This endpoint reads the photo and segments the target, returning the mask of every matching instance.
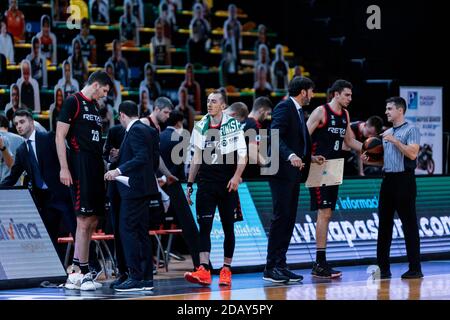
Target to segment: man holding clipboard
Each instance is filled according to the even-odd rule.
[[[341,152],[343,142],[354,150],[360,151],[362,147],[362,143],[354,139],[351,133],[350,122],[350,117],[346,109],[352,100],[352,84],[344,80],[337,80],[332,86],[330,90],[333,95],[332,101],[322,106],[317,107],[312,113],[307,122],[308,130],[312,140],[312,149],[311,151],[313,156],[321,156],[328,160],[333,159],[337,159],[331,162],[330,172],[338,172],[336,164],[339,166],[338,158],[342,158]],[[313,264],[312,275],[319,278],[336,278],[342,276],[341,272],[333,269],[329,266],[326,260],[326,245],[329,223],[336,204],[338,193],[339,181],[333,181],[328,179],[324,187],[321,183],[314,187],[310,187],[311,201],[311,210],[318,210],[317,216],[316,235],[316,262]],[[313,176],[315,171],[323,177],[323,170],[314,170],[314,166],[309,174]],[[320,177],[314,177],[310,176],[309,181],[314,180],[320,181]]]

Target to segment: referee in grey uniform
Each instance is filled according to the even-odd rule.
[[[397,212],[402,224],[405,239],[409,268],[401,277],[407,279],[422,278],[420,259],[420,246],[419,233],[416,212],[416,184],[414,171],[416,167],[416,161],[419,149],[420,139],[420,130],[405,120],[405,113],[407,108],[405,100],[400,97],[393,97],[386,100],[386,110],[387,120],[394,125],[383,133],[383,140],[384,154],[382,162],[374,163],[363,154],[363,159],[369,163],[383,165],[383,178],[380,190],[378,216],[379,214],[379,225],[377,245],[377,262],[380,269],[382,279],[391,277],[389,257],[392,238],[395,210]]]

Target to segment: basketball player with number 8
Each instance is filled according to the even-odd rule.
[[[307,122],[307,126],[312,140],[312,156],[320,156],[326,159],[333,159],[342,158],[342,147],[344,140],[346,145],[355,150],[361,151],[362,147],[362,143],[354,139],[354,137],[351,133],[349,112],[346,110],[352,99],[352,84],[345,80],[337,80],[331,87],[330,92],[333,98],[330,103],[317,107],[312,113]],[[337,278],[341,276],[341,272],[331,268],[326,259],[326,246],[327,242],[328,226],[332,216],[332,212],[335,208],[338,194],[338,185],[334,186],[327,186],[314,188],[310,188],[311,202],[311,210],[317,210],[316,241],[316,262],[313,264],[312,275],[318,278]]]

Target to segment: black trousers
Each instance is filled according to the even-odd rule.
[[[153,271],[152,250],[151,241],[149,233],[149,211],[150,197],[143,197],[134,199],[121,199],[120,207],[119,230],[123,251],[129,272],[129,276],[135,280],[153,280]]]
[[[287,266],[286,261],[286,255],[295,224],[298,204],[300,183],[297,183],[275,178],[269,181],[269,183],[272,195],[273,207],[273,217],[271,223],[269,234],[267,260],[266,265],[266,269],[271,269],[275,267],[284,268]]]
[[[116,262],[119,273],[123,275],[128,272],[125,258],[123,250],[122,241],[120,234],[119,226],[120,212],[120,195],[117,189],[116,183],[108,182],[108,195],[110,202],[110,209],[109,209],[111,225],[113,230],[114,235],[114,239]]]
[[[421,270],[420,261],[420,243],[418,226],[416,212],[416,184],[415,177],[413,172],[404,172],[400,173],[385,173],[381,186],[378,212],[379,218],[379,225],[377,245],[377,261],[381,270],[388,270],[390,265],[389,260],[394,221],[394,213],[397,212],[402,223],[402,227],[405,238],[406,248],[409,264],[409,268],[416,271]]]

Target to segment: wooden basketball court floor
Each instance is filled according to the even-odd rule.
[[[425,277],[423,279],[407,280],[400,279],[400,275],[408,268],[406,263],[393,264],[391,268],[393,275],[392,279],[384,280],[373,279],[371,266],[352,266],[339,268],[343,273],[343,278],[336,280],[327,280],[311,278],[310,269],[294,270],[304,276],[304,280],[297,284],[275,284],[262,280],[262,273],[254,273],[234,274],[231,288],[218,286],[218,275],[213,275],[213,281],[211,287],[204,287],[188,283],[183,279],[180,272],[177,276],[157,276],[154,282],[156,288],[151,292],[117,293],[108,287],[111,279],[103,281],[103,288],[90,292],[84,292],[69,290],[62,288],[36,288],[9,290],[0,290],[0,300],[114,300],[118,299],[159,300],[299,300],[450,300],[450,261],[426,261],[422,266]]]

